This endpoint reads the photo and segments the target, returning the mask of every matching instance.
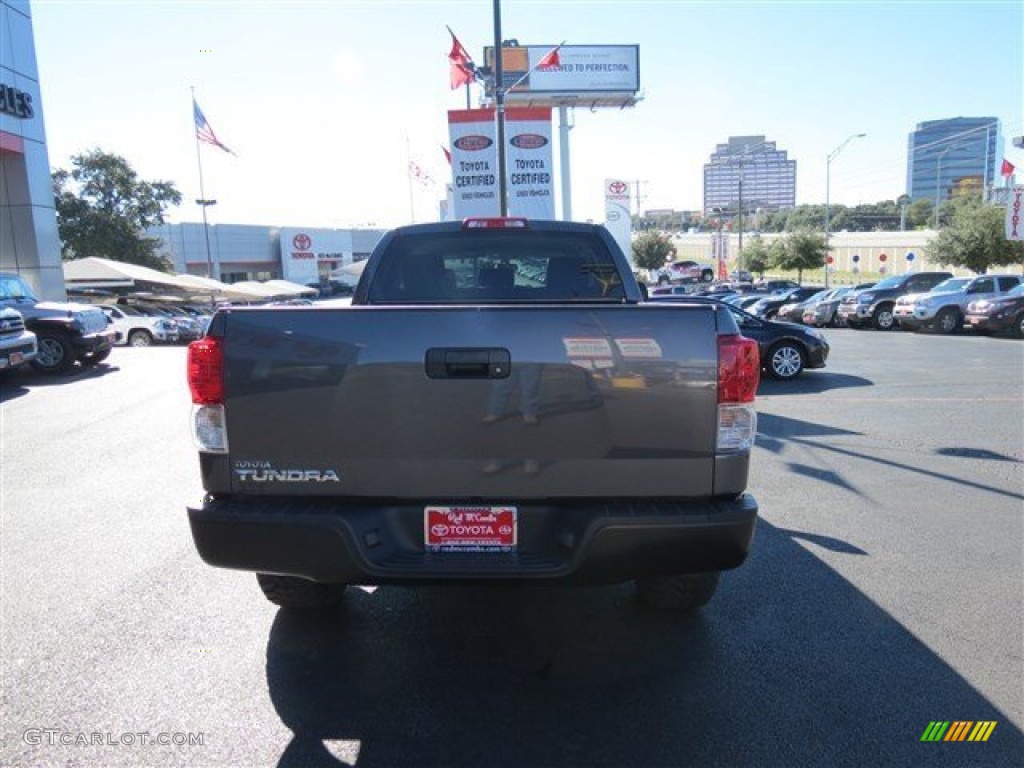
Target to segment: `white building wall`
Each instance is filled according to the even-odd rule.
[[[41,98],[29,3],[25,0],[0,0],[0,83],[28,95],[31,99],[32,116],[24,117],[0,113],[0,178],[0,269],[20,273],[44,299],[66,299],[49,159],[46,146],[43,107]]]
[[[829,241],[834,271],[853,273],[856,266],[859,273],[873,275],[881,274],[881,266],[885,267],[885,274],[898,275],[913,271],[947,270],[965,276],[974,274],[968,270],[953,268],[929,263],[924,248],[937,233],[933,230],[914,230],[901,232],[846,232],[830,233]],[[714,233],[677,234],[672,241],[676,248],[675,260],[713,261],[712,240],[718,236]],[[738,234],[727,234],[728,269],[735,269],[737,264]],[[761,235],[763,242],[769,246],[785,234],[766,233]],[[1018,266],[991,270],[1003,273],[1021,274],[1022,268]],[[744,233],[743,242],[745,247],[749,245],[754,235]],[[914,253],[913,260],[907,261],[907,253]],[[856,263],[853,259],[854,254],[860,257]],[[880,258],[883,253],[887,256],[884,261]]]

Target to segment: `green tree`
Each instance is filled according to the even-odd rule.
[[[652,231],[646,232],[635,239],[632,243],[633,258],[637,267],[642,269],[653,270],[663,267],[669,259],[675,255],[676,249],[668,235]]]
[[[930,227],[933,216],[933,201],[928,198],[921,198],[911,203],[907,209],[907,227],[910,229],[920,229]]]
[[[765,272],[771,262],[771,257],[770,250],[760,236],[754,236],[749,240],[747,245],[740,251],[739,258],[739,263],[742,268],[758,274],[763,278]]]
[[[802,231],[790,234],[773,244],[772,253],[772,266],[788,271],[796,270],[798,274],[798,282],[802,282],[802,273],[804,269],[821,269],[824,265],[826,254],[826,247],[824,235],[816,232]]]
[[[980,196],[964,196],[950,201],[942,207],[943,212],[948,207],[951,212],[949,225],[941,229],[934,239],[926,246],[926,253],[929,261],[936,264],[963,267],[980,274],[995,266],[1009,266],[1024,262],[1024,242],[1006,240],[1005,235],[1005,210],[1003,206],[983,203]]]
[[[157,253],[158,241],[145,235],[145,229],[164,223],[164,211],[168,206],[181,204],[181,195],[170,181],[143,181],[124,158],[98,149],[72,156],[72,171],[58,169],[51,174],[54,186],[59,234],[63,242],[62,257],[67,260],[94,256],[138,264],[164,271],[172,271],[169,261]]]

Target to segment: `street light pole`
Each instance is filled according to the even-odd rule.
[[[830,206],[830,166],[833,159],[854,139],[865,137],[867,133],[857,133],[849,136],[828,155],[826,159],[826,189],[825,212],[824,230],[825,250],[826,252],[824,270],[824,287],[828,289],[828,268],[829,246]]]
[[[197,205],[201,206],[202,210],[204,232],[206,249],[207,263],[207,278],[213,278],[212,261],[209,234],[206,208],[217,203],[215,199],[206,199],[200,198],[195,201]]]
[[[935,230],[938,230],[939,226],[940,190],[942,160],[946,153],[962,144],[962,142],[955,142],[941,151],[938,155],[936,169],[936,185],[935,202],[933,214],[933,225]]]

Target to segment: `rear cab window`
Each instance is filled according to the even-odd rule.
[[[592,301],[620,303],[625,300],[625,290],[616,263],[604,242],[595,234],[523,230],[482,230],[411,233],[395,237],[381,257],[380,263],[367,295],[371,304],[410,304],[439,303],[450,304]]]

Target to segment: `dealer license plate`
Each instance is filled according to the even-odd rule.
[[[517,542],[517,511],[516,507],[494,506],[427,506],[424,515],[424,538],[426,549],[433,552],[515,552]]]

